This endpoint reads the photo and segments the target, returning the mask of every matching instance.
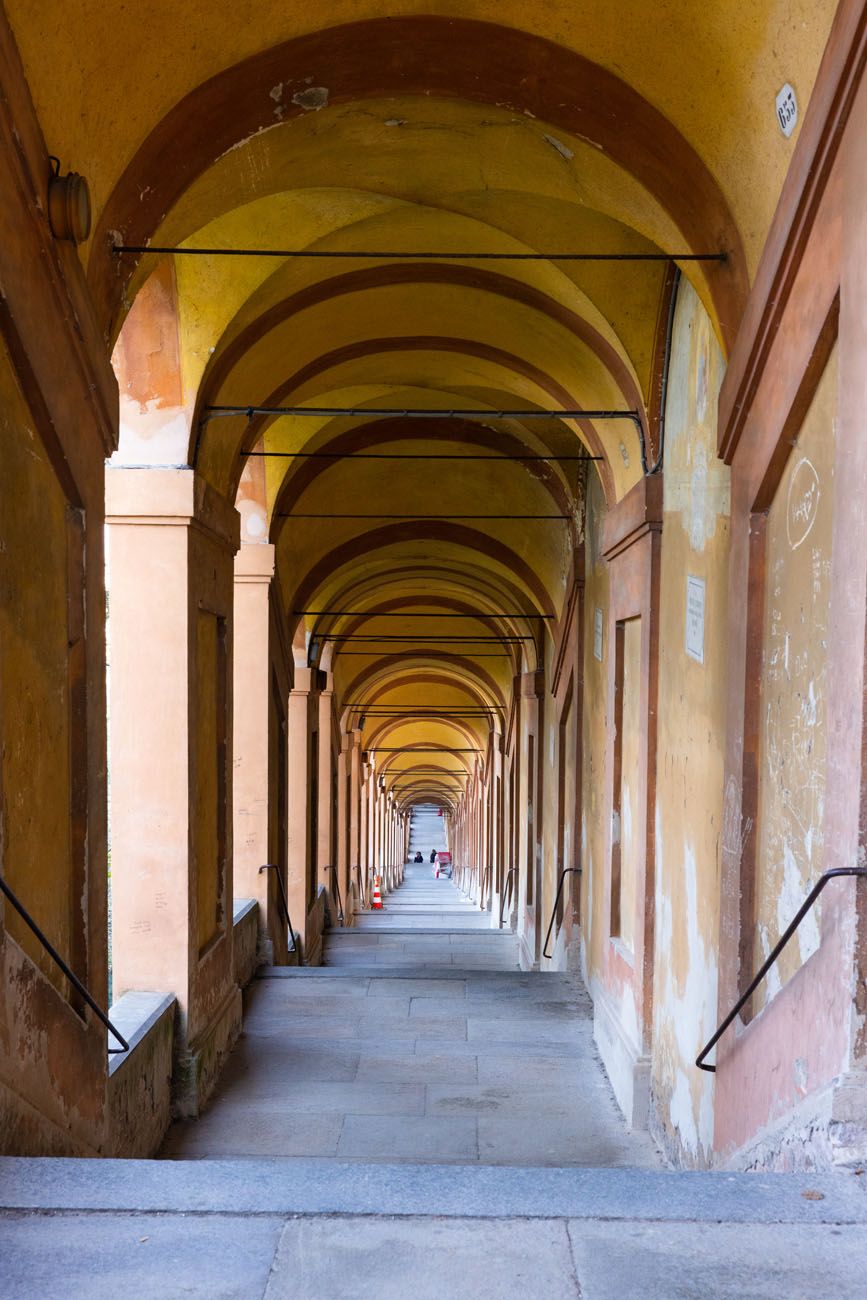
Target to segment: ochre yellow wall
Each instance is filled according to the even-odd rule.
[[[837,353],[833,352],[790,455],[768,515],[767,532],[765,609],[761,671],[760,755],[757,839],[755,962],[759,964],[782,933],[823,870],[825,763],[826,663],[828,655],[830,581],[834,489],[833,472],[836,449]],[[805,917],[796,936],[756,994],[758,1010],[820,945],[821,901]]]
[[[694,1068],[695,1056],[716,1027],[720,846],[723,809],[723,770],[725,735],[726,627],[729,535],[729,470],[715,457],[717,398],[724,365],[707,316],[690,286],[682,281],[675,319],[666,415],[660,628],[656,833],[656,889],[653,1048],[654,1126],[674,1158],[685,1165],[702,1165],[709,1161],[713,1138],[712,1077]],[[685,651],[687,576],[705,580],[704,663],[692,659]]]
[[[607,566],[600,553],[605,510],[601,486],[592,468],[588,476],[585,545],[586,558],[584,640],[583,783],[581,838],[582,878],[582,926],[587,974],[590,980],[601,973],[609,931],[604,883],[609,867],[606,854],[606,799],[605,774],[607,723],[607,665],[611,648],[608,643],[609,584]],[[601,661],[594,654],[594,631],[597,609],[601,610],[603,632]]]
[[[0,483],[2,487],[0,546],[3,573],[0,582],[0,698],[4,703],[0,716],[0,840],[5,878],[60,952],[69,957],[72,933],[82,927],[82,862],[77,865],[77,882],[70,879],[73,860],[70,819],[70,711],[67,618],[68,501],[34,422],[20,395],[6,351],[0,342]],[[6,928],[54,985],[66,993],[66,980],[10,904],[6,905]]]

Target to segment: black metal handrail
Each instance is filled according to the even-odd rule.
[[[511,879],[518,871],[518,867],[514,866],[507,871],[500,900],[499,927],[501,929],[503,924],[507,887],[510,905],[512,901],[514,890]]]
[[[492,883],[492,879],[493,863],[488,863],[484,869],[481,880],[479,902],[480,910],[484,910],[484,904],[486,888],[486,883],[489,887]]]
[[[562,893],[566,875],[572,873],[581,875],[583,869],[579,867],[571,867],[562,869],[559,880],[558,888],[546,937],[543,947],[543,957],[550,960],[553,955],[547,951],[554,925]]]
[[[295,938],[288,907],[288,901],[281,873],[278,864],[268,863],[259,867],[259,874],[267,870],[272,870],[276,873],[279,889],[279,894],[286,923],[288,928],[291,941],[291,947],[287,950],[292,953],[296,952]]]
[[[356,864],[353,869],[357,873],[358,881],[359,901],[362,908],[365,906],[364,884],[361,864]]]
[[[108,1054],[120,1054],[130,1051],[130,1045],[112,1024],[107,1015],[98,1005],[88,990],[57,951],[46,936],[2,877],[0,877],[0,889],[78,993],[116,1040],[123,1045],[119,1048],[107,1047]]]
[[[792,921],[766,959],[748,987],[697,1057],[695,1063],[697,1068],[709,1072],[716,1072],[716,1065],[705,1064],[705,1058],[735,1019],[752,995],[780,954],[794,934],[806,914],[829,882],[834,879],[846,877],[858,877],[867,878],[867,868],[863,867],[831,868],[821,876],[808,895]]]
[[[337,905],[337,919],[338,925],[342,927],[344,924],[345,918],[340,891],[338,866],[329,864],[324,869],[333,873],[333,889]]]

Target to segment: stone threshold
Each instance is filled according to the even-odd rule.
[[[377,1215],[483,1219],[511,1217],[660,1222],[771,1224],[867,1224],[867,1199],[861,1178],[849,1172],[815,1175],[642,1170],[633,1168],[531,1168],[448,1165],[340,1163],[330,1159],[114,1160],[0,1157],[0,1211],[251,1215]]]

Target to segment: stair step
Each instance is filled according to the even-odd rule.
[[[736,1174],[720,1172],[660,1171],[625,1168],[525,1168],[422,1164],[371,1164],[300,1158],[143,1161],[0,1157],[0,1209],[22,1211],[150,1212],[172,1214],[359,1214],[480,1218],[516,1217],[753,1224],[867,1224],[867,1199],[858,1178],[850,1174]]]

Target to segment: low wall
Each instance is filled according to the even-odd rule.
[[[258,904],[256,900],[235,899],[233,914],[233,971],[236,984],[243,989],[251,981],[260,963],[258,923]]]
[[[129,1053],[109,1055],[108,1074],[109,1154],[117,1157],[146,1158],[156,1154],[171,1120],[173,1041],[177,1004],[175,996],[149,992],[127,992],[110,1009],[109,1018],[130,1045]]]

